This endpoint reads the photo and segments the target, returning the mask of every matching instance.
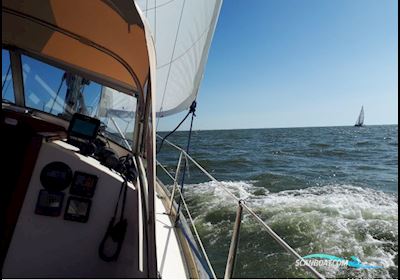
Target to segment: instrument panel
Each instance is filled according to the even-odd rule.
[[[73,172],[71,168],[65,163],[56,161],[45,165],[40,174],[40,181],[43,188],[39,192],[35,210],[35,214],[53,217],[58,217],[62,213],[64,197],[69,195],[64,212],[64,219],[66,220],[84,223],[88,221],[92,202],[91,199],[94,196],[98,179],[96,175],[91,174],[80,171]],[[69,192],[67,195],[65,192],[69,187]]]

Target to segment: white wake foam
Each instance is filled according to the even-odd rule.
[[[395,195],[349,185],[332,185],[295,190],[289,190],[276,193],[255,194],[259,188],[254,186],[252,182],[237,181],[239,182],[220,182],[238,197],[245,200],[248,205],[252,208],[274,229],[278,229],[289,244],[298,244],[296,250],[304,255],[312,253],[323,253],[345,257],[352,255],[357,256],[364,263],[375,265],[382,265],[387,269],[379,270],[372,270],[360,272],[354,271],[353,277],[379,277],[390,278],[389,269],[398,268],[394,260],[398,253],[398,201]],[[234,201],[214,182],[204,183],[186,186],[186,193],[189,199],[196,199],[192,202],[202,205],[196,205],[198,219],[202,219],[211,213],[220,211],[222,207],[232,206],[232,214],[235,210]],[[208,222],[207,227],[215,242],[219,242],[223,239],[218,235],[221,231],[217,222]],[[340,270],[323,270],[327,277],[337,277],[342,276]],[[307,237],[311,242],[304,244],[295,240]],[[245,222],[250,223],[250,217],[245,217]],[[221,221],[227,216],[221,215]],[[254,223],[254,227],[259,226]]]

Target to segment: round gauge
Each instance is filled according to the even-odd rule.
[[[61,191],[67,188],[70,184],[72,180],[72,171],[70,167],[66,164],[62,162],[53,162],[48,164],[42,169],[40,177],[41,182],[44,188],[51,191]]]

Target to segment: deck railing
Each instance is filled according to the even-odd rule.
[[[242,219],[242,212],[244,210],[254,218],[259,224],[277,243],[291,255],[300,261],[305,266],[300,266],[306,269],[315,277],[320,279],[324,279],[324,276],[319,273],[316,269],[311,266],[289,245],[263,221],[249,206],[244,203],[244,201],[234,195],[224,184],[220,182],[209,173],[187,153],[180,147],[165,139],[164,142],[178,150],[180,153],[178,162],[174,177],[170,173],[158,160],[157,163],[161,168],[173,182],[173,186],[170,199],[171,201],[169,212],[170,213],[173,206],[173,202],[177,192],[182,202],[194,232],[195,236],[211,272],[213,277],[217,278],[197,230],[180,188],[178,187],[179,173],[183,160],[192,162],[198,169],[220,188],[228,194],[237,204],[237,210],[229,252],[226,265],[224,278],[228,279],[232,278],[233,274],[238,245],[238,241]],[[163,137],[157,135],[158,139]]]

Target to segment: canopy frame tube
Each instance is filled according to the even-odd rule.
[[[13,87],[15,99],[15,104],[22,107],[25,107],[25,96],[23,82],[23,76],[21,58],[20,54],[16,51],[11,49],[9,49],[10,59],[10,61],[12,76]]]
[[[74,39],[83,44],[91,47],[106,54],[111,57],[117,61],[128,71],[132,78],[138,90],[139,95],[143,93],[143,89],[139,80],[134,71],[119,55],[112,51],[86,38],[55,25],[40,19],[24,13],[2,6],[2,13],[8,14],[25,19],[60,33],[70,38]],[[88,71],[81,70],[86,74],[80,76],[90,76],[93,81],[99,80],[99,78],[94,78],[97,76],[87,73]],[[128,92],[132,95],[136,94],[125,88],[119,86],[121,90],[119,91],[126,93]],[[48,59],[61,65],[66,66],[66,63],[61,62],[55,59],[48,58]],[[112,84],[111,87],[115,88],[117,84]],[[105,80],[101,80],[101,84],[105,84]],[[46,56],[40,55],[41,58],[45,58]],[[35,53],[28,50],[25,51],[32,53]]]

